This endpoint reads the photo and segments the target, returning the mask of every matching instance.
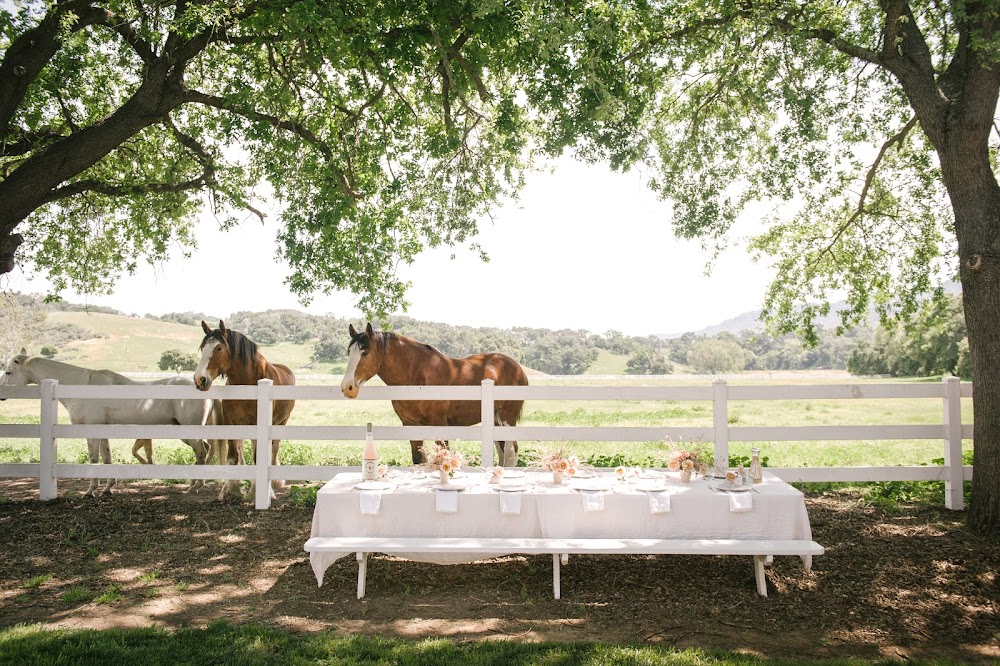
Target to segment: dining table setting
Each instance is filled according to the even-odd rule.
[[[463,468],[446,477],[417,468],[390,468],[376,480],[363,480],[359,471],[339,473],[318,490],[311,531],[311,537],[472,538],[508,537],[513,538],[582,539],[594,538],[810,540],[811,529],[803,493],[767,471],[758,483],[719,469],[685,482],[678,473],[660,469],[586,468],[558,483],[550,472],[528,468]],[[507,554],[503,552],[479,553],[418,552],[397,554],[405,559],[440,564],[459,564]],[[354,551],[310,552],[310,562],[320,586],[327,567]],[[804,555],[803,562],[808,569],[812,560]]]

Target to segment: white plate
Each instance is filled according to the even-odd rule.
[[[503,468],[503,478],[511,479],[518,478],[524,478],[526,475],[525,471],[505,468]]]
[[[358,490],[385,490],[392,487],[392,484],[380,481],[364,481],[355,485],[354,488]]]
[[[653,480],[643,480],[638,483],[632,485],[636,490],[648,492],[660,492],[668,490],[666,486]]]
[[[592,470],[582,468],[578,468],[574,476],[573,477],[574,479],[593,478],[597,476],[596,472]]]
[[[577,490],[598,491],[610,491],[610,485],[607,480],[594,478],[592,479],[574,479],[571,483],[571,487]]]
[[[727,483],[723,480],[716,479],[710,482],[712,488],[718,491],[735,493],[751,491],[753,487],[752,484],[744,484],[737,482],[731,483]]]
[[[523,492],[529,490],[530,486],[526,484],[496,484],[491,486],[492,489],[501,492]]]

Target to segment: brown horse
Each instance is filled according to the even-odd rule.
[[[291,370],[283,365],[269,363],[259,351],[256,344],[239,332],[226,328],[224,322],[220,320],[218,329],[213,330],[202,320],[202,325],[205,335],[200,346],[201,359],[194,375],[195,386],[201,390],[208,390],[214,380],[221,375],[225,377],[229,385],[254,385],[261,379],[268,378],[278,385],[295,385],[295,377]],[[257,411],[256,402],[252,400],[223,400],[221,404],[220,425],[252,425],[256,423]],[[277,400],[273,402],[272,425],[286,425],[294,405],[294,401]],[[227,464],[243,464],[243,440],[227,440]],[[271,465],[278,465],[279,439],[271,442]],[[224,486],[219,499],[238,487],[238,481],[230,480]],[[283,484],[275,479],[269,492],[274,498],[274,489]],[[253,456],[255,463],[257,456],[257,444],[254,440]]]
[[[352,324],[349,328],[350,338],[347,368],[340,387],[347,398],[356,398],[362,384],[377,374],[387,386],[443,385],[478,385],[485,379],[492,379],[496,385],[528,386],[528,380],[522,368],[514,359],[499,353],[480,354],[458,359],[448,357],[433,347],[390,332],[374,331],[369,322],[364,332],[358,333]],[[469,426],[481,422],[480,401],[452,401],[442,400],[412,401],[393,400],[392,406],[404,426],[418,425]],[[515,426],[521,414],[524,401],[496,401],[493,421],[496,425]],[[517,441],[499,442],[495,443],[503,466],[517,466]],[[423,463],[422,441],[410,440],[413,464]]]

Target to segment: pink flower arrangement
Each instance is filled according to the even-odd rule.
[[[571,477],[575,475],[581,464],[578,458],[575,454],[569,453],[563,449],[554,451],[550,451],[543,453],[538,457],[533,466],[538,467],[544,470],[554,472],[561,472]]]
[[[420,465],[430,470],[446,472],[450,476],[460,469],[465,463],[464,458],[460,452],[451,450],[437,442],[434,453],[427,452],[426,448],[420,448],[423,452],[426,462]]]
[[[671,452],[668,457],[667,468],[671,471],[695,471],[705,474],[710,466],[707,453],[703,450],[699,449],[679,449]]]

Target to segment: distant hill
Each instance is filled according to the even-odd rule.
[[[728,332],[736,334],[748,330],[762,329],[764,325],[760,319],[762,310],[755,310],[746,312],[716,324],[705,327],[699,330],[693,331],[696,335],[710,337],[723,332]],[[815,321],[822,327],[832,329],[839,325],[840,321],[837,312],[847,305],[842,301],[832,305],[833,314],[819,318]],[[665,339],[671,339],[681,336],[683,332],[656,336]]]
[[[717,324],[708,326],[692,333],[708,337],[724,332],[728,332],[736,334],[743,331],[764,328],[760,317],[762,310],[755,310],[746,312],[725,320]],[[819,318],[815,321],[824,328],[833,329],[841,323],[837,312],[847,307],[846,301],[837,301],[830,306],[832,314]],[[961,294],[961,284],[956,282],[947,282],[944,286],[946,294]],[[671,339],[679,337],[686,332],[664,334],[653,334],[662,339]],[[877,323],[877,319],[873,313],[870,321],[873,326]]]

